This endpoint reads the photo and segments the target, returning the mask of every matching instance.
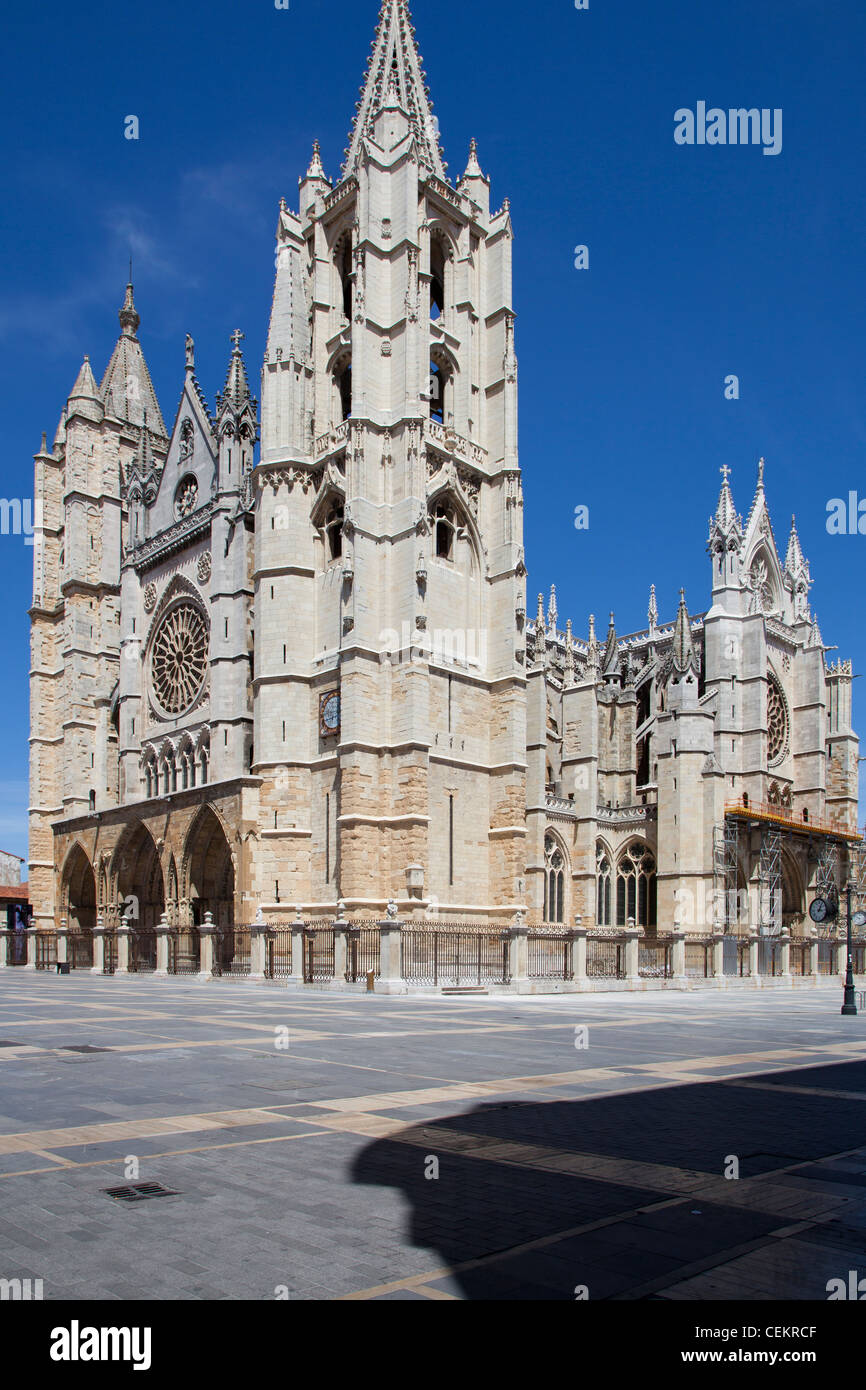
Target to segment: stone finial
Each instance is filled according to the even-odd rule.
[[[187,332],[185,340],[185,364],[187,373],[195,370],[194,347],[194,338]]]
[[[396,920],[398,916],[398,908],[396,900],[392,898],[388,901],[386,909],[386,918],[390,921]]]
[[[141,321],[134,304],[132,283],[127,283],[124,301],[118,313],[122,334],[126,336],[135,336]]]

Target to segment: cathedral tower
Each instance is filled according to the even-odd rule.
[[[509,206],[493,211],[473,140],[463,177],[449,183],[406,1],[385,0],[340,180],[332,188],[316,148],[300,187],[298,214],[281,205],[277,237],[277,271],[262,386],[262,458],[257,470],[255,716],[255,759],[269,839],[259,885],[262,894],[326,907],[341,897],[350,909],[383,908],[388,899],[474,912],[523,902],[525,773],[524,578]]]

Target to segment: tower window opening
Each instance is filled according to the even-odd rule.
[[[431,320],[438,320],[444,312],[445,306],[445,253],[441,243],[438,238],[431,241],[430,256],[430,314]]]
[[[444,368],[435,361],[430,361],[429,393],[430,401],[430,419],[444,424],[445,389],[447,377]]]
[[[454,540],[456,522],[454,508],[446,503],[437,506],[434,517],[435,541],[435,553],[438,559],[453,560]]]
[[[328,559],[334,560],[342,557],[342,533],[344,522],[344,505],[340,502],[336,502],[329,511],[325,524],[325,529]]]
[[[352,370],[350,362],[337,374],[337,386],[340,400],[341,418],[346,421],[350,418],[352,409]]]
[[[350,239],[346,237],[342,242],[337,254],[337,268],[341,285],[343,314],[346,320],[351,320],[353,301],[352,264],[352,251]]]

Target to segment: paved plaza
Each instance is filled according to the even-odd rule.
[[[866,1268],[866,1018],[841,1019],[839,990],[578,996],[541,998],[408,998],[290,990],[242,983],[52,975],[6,970],[0,980],[0,1278],[42,1279],[45,1299],[686,1299],[827,1300],[826,1282]],[[174,1194],[126,1203],[105,1192],[137,1183],[159,1183]]]

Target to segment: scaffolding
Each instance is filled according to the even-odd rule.
[[[849,845],[849,874],[854,886],[854,893],[858,909],[863,907],[866,902],[866,843],[862,843]]]
[[[737,819],[726,817],[723,824],[714,827],[714,896],[716,904],[723,903],[723,929],[726,934],[736,929],[740,917],[738,897],[739,877],[738,870],[740,834],[740,825]]]
[[[779,824],[771,823],[761,824],[761,834],[759,858],[759,878],[761,885],[758,907],[758,924],[761,935],[780,934],[782,930],[782,833]]]

